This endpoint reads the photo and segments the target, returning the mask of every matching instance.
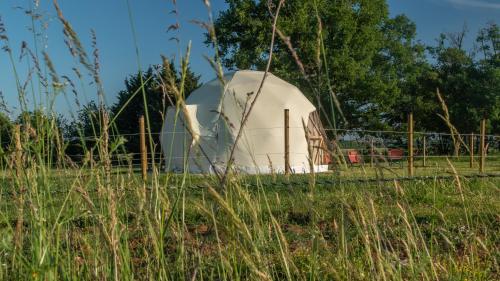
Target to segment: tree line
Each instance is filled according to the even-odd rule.
[[[300,88],[321,111],[324,122],[327,126],[363,129],[387,129],[402,127],[409,111],[414,112],[417,130],[444,132],[448,130],[446,124],[435,113],[443,113],[435,92],[439,89],[448,107],[451,121],[461,133],[478,132],[480,120],[485,116],[488,120],[489,132],[498,134],[500,129],[500,28],[495,22],[489,23],[475,34],[475,43],[473,49],[465,49],[465,40],[468,33],[466,26],[458,32],[441,34],[434,46],[428,46],[417,40],[416,24],[404,15],[390,16],[386,0],[356,0],[350,1],[328,0],[315,1],[287,0],[281,10],[278,19],[271,71]],[[271,39],[274,7],[269,7],[269,1],[239,0],[225,0],[229,7],[215,19],[216,45],[211,34],[206,34],[206,43],[218,48],[223,65],[229,69],[253,69],[264,70],[269,56],[269,43]]]
[[[175,69],[174,63],[170,62],[167,70],[163,67],[151,66],[146,71],[142,71],[124,78],[124,89],[117,93],[115,102],[110,106],[101,105],[94,101],[84,104],[77,110],[75,118],[70,120],[62,115],[38,110],[27,112],[23,112],[14,120],[10,120],[5,113],[0,112],[0,160],[7,152],[8,148],[12,146],[13,130],[14,125],[20,125],[23,131],[29,131],[44,128],[43,132],[55,132],[49,136],[35,136],[47,142],[54,141],[59,137],[64,144],[65,153],[74,158],[79,159],[84,157],[84,153],[95,145],[101,134],[102,112],[106,112],[110,120],[114,120],[110,129],[111,138],[127,153],[139,153],[138,121],[140,116],[145,115],[146,109],[144,104],[142,88],[147,101],[147,110],[150,122],[149,124],[154,146],[159,146],[159,133],[162,127],[164,115],[169,106],[175,106],[176,99],[170,88],[165,88],[163,80],[168,70],[169,75],[173,75],[176,83],[180,83],[180,71]],[[200,75],[195,74],[188,65],[184,80],[184,86],[188,94],[200,86]]]

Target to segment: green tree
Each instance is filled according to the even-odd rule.
[[[77,113],[77,121],[73,122],[68,130],[68,136],[74,138],[80,139],[82,137],[86,139],[91,139],[100,136],[101,124],[100,112],[99,107],[94,101],[91,101],[87,104],[82,106],[82,107]]]
[[[127,140],[125,145],[128,152],[139,152],[139,139],[137,135],[139,131],[138,122],[140,115],[146,115],[141,87],[141,78],[139,73],[136,74],[128,77],[125,81],[125,89],[119,92],[116,103],[111,107],[112,116],[116,117],[116,128],[120,134],[124,135]],[[165,77],[165,69],[153,69],[151,66],[148,70],[142,73],[142,79],[146,96],[148,115],[149,113],[150,129],[155,143],[159,143],[159,137],[167,107],[175,103],[175,98],[173,94],[166,91],[162,84],[162,77]],[[188,68],[185,79],[185,87],[186,97],[193,91],[200,86],[200,76],[196,74]],[[168,70],[176,75],[176,81],[180,84],[180,74],[174,68],[174,64],[170,63],[172,69]]]
[[[300,87],[318,107],[322,107],[323,119],[333,120],[330,87],[333,92],[337,93],[342,109],[351,127],[372,128],[384,128],[388,119],[394,116],[392,109],[400,102],[405,82],[415,80],[419,69],[425,60],[423,56],[424,48],[415,42],[416,27],[405,15],[390,19],[386,0],[356,0],[352,1],[326,0],[307,1],[299,0],[291,0],[286,2],[280,14],[277,25],[280,33],[289,38],[283,40],[282,36],[276,41],[272,69],[273,73]],[[228,10],[221,12],[215,23],[218,46],[224,66],[230,69],[254,69],[263,70],[267,61],[272,28],[272,18],[267,6],[268,1],[240,0],[227,0]],[[296,53],[307,77],[306,80],[296,61],[292,57],[290,44]],[[206,44],[211,42],[208,34]]]
[[[496,23],[492,22],[485,27],[480,30],[477,36],[476,41],[478,44],[478,50],[484,61],[497,62],[497,64],[500,59],[500,27]]]
[[[4,114],[0,112],[0,165],[3,165],[8,148],[11,142],[11,138],[12,124],[11,120]]]
[[[480,30],[475,41],[479,43],[479,49],[483,56],[481,60],[478,63],[479,72],[477,77],[482,80],[477,83],[476,90],[485,96],[485,102],[489,105],[484,113],[490,121],[491,132],[495,134],[500,134],[500,28],[497,23],[491,22],[484,28]]]
[[[456,33],[441,34],[437,46],[430,47],[429,51],[435,62],[431,69],[427,69],[419,78],[418,82],[414,84],[413,92],[417,95],[416,100],[422,102],[416,105],[419,113],[417,118],[423,121],[426,130],[437,131],[447,131],[446,123],[435,115],[442,112],[436,98],[436,89],[439,89],[444,98],[450,113],[450,120],[461,133],[479,132],[480,119],[485,118],[489,120],[489,132],[499,133],[500,109],[500,73],[498,52],[494,46],[498,44],[499,32],[493,23],[480,31],[476,41],[481,42],[478,53],[464,49],[463,44],[467,34],[466,28]]]
[[[87,104],[82,106],[82,107],[77,113],[77,118],[70,123],[65,129],[65,138],[68,144],[66,149],[66,153],[71,156],[72,159],[76,160],[80,160],[88,149],[90,149],[96,144],[96,140],[101,136],[101,117],[102,115],[98,105],[93,101],[91,101]]]

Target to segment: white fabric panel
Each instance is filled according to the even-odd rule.
[[[242,136],[236,148],[234,156],[234,166],[236,170],[247,173],[269,173],[271,165],[276,172],[284,171],[284,109],[288,108],[290,112],[290,164],[296,173],[309,172],[308,151],[302,120],[307,124],[309,116],[316,109],[297,88],[269,73],[263,86],[262,91],[250,115]],[[190,117],[197,120],[193,122],[196,132],[200,134],[200,145],[208,154],[211,162],[216,166],[224,167],[228,160],[229,150],[233,144],[240,126],[244,110],[249,108],[255,97],[265,72],[251,71],[240,71],[224,76],[226,82],[224,86],[217,78],[205,84],[190,95],[186,101]],[[161,139],[162,147],[167,163],[167,168],[171,170],[183,170],[185,166],[183,157],[189,152],[188,170],[192,172],[210,172],[214,169],[197,149],[189,150],[192,138],[184,127],[178,123],[184,119],[180,117],[175,127],[175,109],[168,109]],[[318,166],[318,172],[325,167]],[[168,166],[169,161],[175,164]]]

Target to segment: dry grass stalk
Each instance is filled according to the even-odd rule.
[[[50,75],[52,80],[52,84],[54,88],[60,88],[60,86],[61,84],[52,61],[49,56],[48,53],[44,52],[43,53],[45,64],[48,68],[49,72]]]
[[[272,161],[269,155],[270,154],[266,154],[268,160],[269,166],[269,170],[273,179],[273,183],[276,179],[276,175],[273,165]]]
[[[347,124],[348,122],[343,112],[338,98],[336,93],[333,89],[330,77],[329,69],[326,58],[327,56],[326,49],[324,45],[323,32],[323,26],[316,2],[314,2],[315,13],[318,24],[317,38],[317,61],[318,73],[321,73],[322,67],[321,61],[321,57],[323,58],[324,66],[327,82],[328,89],[331,97],[343,121]],[[334,124],[335,128],[337,126]],[[335,123],[335,120],[332,121]],[[332,112],[333,114],[333,107]]]
[[[10,54],[11,54],[11,50],[9,41],[9,37],[7,35],[7,31],[4,23],[1,16],[0,17],[0,41],[4,41],[4,45],[1,49],[6,52]]]
[[[113,254],[114,276],[114,280],[116,281],[120,280],[119,275],[120,267],[119,244],[118,226],[117,209],[117,200],[115,192],[113,190],[109,190],[110,208],[110,232],[111,233],[110,240]]]
[[[187,129],[191,135],[193,139],[192,146],[199,143],[200,135],[196,133],[195,129],[188,110],[186,105],[183,91],[183,87],[178,87],[176,82],[174,73],[172,73],[170,63],[167,58],[162,56],[163,63],[165,72],[165,80],[167,83],[167,89],[171,91],[174,95],[176,102],[176,106],[182,110],[185,123]],[[189,55],[190,49],[190,44],[187,51],[187,55]]]
[[[288,48],[299,70],[303,76],[306,80],[310,80],[309,79],[307,75],[303,64],[293,46],[291,42],[290,37],[286,36],[278,27],[276,31],[280,38],[285,44]]]
[[[347,168],[347,162],[345,158],[341,148],[338,143],[337,139],[333,139],[328,145],[327,147],[328,149],[328,153],[334,158],[336,162],[335,163],[340,167]]]
[[[208,23],[203,23],[200,25],[206,29],[210,37],[211,44],[217,48],[214,48],[215,54],[214,59],[209,58],[205,57],[215,71],[218,78],[222,85],[225,86],[226,82],[224,79],[224,74],[220,56],[219,51],[216,34],[212,12],[211,5],[209,0],[204,0],[204,3],[207,10],[209,19]]]
[[[220,183],[222,188],[224,189],[226,185],[227,181],[227,177],[231,168],[235,151],[240,139],[243,134],[243,131],[246,124],[255,104],[259,97],[262,91],[265,82],[268,75],[273,57],[275,38],[277,27],[277,22],[281,8],[285,1],[286,0],[280,0],[278,6],[277,6],[275,15],[273,17],[272,35],[271,40],[269,51],[269,56],[264,74],[258,89],[247,111],[244,111],[242,115],[242,121],[240,125],[239,129],[229,154],[227,166],[225,170]]]
[[[224,213],[228,216],[225,226],[228,235],[233,239],[228,240],[239,252],[240,257],[250,269],[257,279],[255,280],[272,280],[268,273],[266,260],[258,246],[259,232],[259,217],[256,210],[253,206],[253,202],[249,197],[248,193],[242,191],[239,186],[235,186],[235,190],[239,196],[246,204],[247,209],[250,211],[254,224],[249,224],[239,215],[238,210],[231,205],[231,201],[226,199],[219,193],[209,185],[208,192],[220,208],[220,211]],[[205,207],[201,206],[199,207],[205,212],[209,212]],[[254,229],[250,229],[250,226],[256,226],[257,235]]]
[[[109,205],[109,230],[105,233],[108,233],[110,246],[113,254],[114,278],[115,281],[119,280],[119,266],[120,262],[119,251],[118,222],[117,213],[117,200],[115,191],[111,185],[111,162],[109,152],[109,117],[108,113],[101,104],[102,126],[102,136],[100,144],[101,156],[103,163],[105,182],[104,190],[107,194]]]
[[[62,11],[59,6],[57,0],[53,0],[53,4],[55,9],[56,9],[57,15],[59,19],[63,26],[63,32],[66,38],[65,42],[70,50],[71,54],[78,57],[81,64],[91,72],[93,73],[94,69],[89,61],[88,56],[77,34],[73,29],[71,25],[64,17]]]
[[[198,148],[201,153],[212,167],[215,167],[214,163],[199,143],[200,135],[196,133],[195,129],[185,102],[184,87],[184,80],[187,67],[189,63],[190,46],[189,44],[187,51],[186,56],[183,61],[182,68],[181,86],[178,86],[176,80],[175,75],[172,71],[172,68],[168,59],[162,55],[163,67],[165,71],[165,76],[161,81],[162,85],[161,87],[164,91],[173,93],[176,100],[176,108],[180,108],[183,113],[183,120],[182,124],[191,136],[193,140],[190,149],[194,147]],[[221,179],[218,169],[214,169],[216,176]]]
[[[109,152],[109,117],[108,113],[105,108],[101,106],[102,130],[101,133],[102,135],[100,145],[101,143],[101,158],[103,162],[104,169],[105,175],[105,185],[106,189],[110,189],[111,179],[111,162]]]
[[[17,218],[14,238],[15,246],[17,250],[22,250],[23,240],[24,209],[24,194],[25,192],[22,179],[23,177],[22,175],[24,167],[23,162],[23,154],[22,149],[21,138],[20,125],[16,125],[13,132],[15,152],[14,155],[15,177],[17,181],[18,192],[16,192],[17,209]]]
[[[97,209],[95,204],[91,198],[88,192],[78,183],[75,187],[76,192],[78,192],[85,203],[87,207],[88,210],[93,213],[97,219],[99,228],[102,235],[107,244],[107,246],[111,249],[113,249],[113,245],[112,240],[106,228],[106,225],[104,221],[103,222],[103,217],[97,213]]]
[[[276,32],[285,45],[286,45],[302,75],[309,85],[313,85],[309,78],[305,70],[304,65],[300,59],[298,54],[292,44],[289,36],[287,36],[277,27]],[[340,103],[336,94],[331,87],[330,83],[328,83],[329,89],[330,94],[344,122],[347,123],[347,120],[341,109]],[[319,36],[318,41],[320,42],[320,46],[323,47],[322,38]],[[317,49],[317,55],[320,59],[321,52]],[[318,30],[318,34],[322,36],[322,29]],[[317,98],[319,98],[319,93],[313,89],[316,93]],[[319,102],[318,106],[322,108],[322,106]],[[320,25],[320,29],[321,27],[323,25]],[[322,64],[320,63],[318,67]]]
[[[457,158],[459,153],[460,147],[462,144],[468,151],[468,147],[464,142],[460,134],[456,128],[451,122],[449,113],[448,108],[444,100],[444,99],[440,93],[439,89],[436,90],[437,97],[441,105],[442,109],[444,113],[444,116],[440,114],[437,114],[446,124],[448,126],[454,145],[454,154]]]
[[[302,124],[305,135],[305,136],[307,142],[308,156],[308,162],[310,171],[310,185],[311,189],[314,188],[315,184],[315,173],[313,155],[313,148],[311,144],[311,140],[309,136],[309,132],[307,128],[307,126],[303,118],[302,120]]]
[[[22,54],[22,56],[29,55],[30,58],[34,65],[34,68],[38,77],[39,81],[39,82],[45,89],[48,85],[48,83],[47,79],[43,73],[38,58],[35,54],[29,47],[27,43],[24,44],[24,54]]]
[[[51,121],[51,129],[54,133],[53,138],[55,139],[56,159],[56,164],[58,168],[64,168],[64,166],[67,161],[64,160],[69,159],[71,158],[66,158],[64,144],[64,140],[62,134],[59,129],[55,123],[54,117]],[[71,165],[71,161],[67,163]]]
[[[468,228],[470,228],[470,222],[464,195],[462,184],[459,176],[455,167],[447,157],[446,159],[451,169],[455,179],[455,183],[459,191],[461,200],[463,205],[463,208],[467,224]]]

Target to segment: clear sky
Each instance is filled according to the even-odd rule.
[[[181,27],[178,32],[167,32],[168,27],[177,21],[175,14],[170,13],[173,9],[172,0],[129,0],[135,25],[142,68],[160,63],[160,54],[179,58],[179,53],[184,51],[189,41],[192,41],[191,66],[195,72],[201,74],[203,82],[209,80],[215,75],[203,55],[212,55],[212,51],[203,44],[204,30],[191,20],[206,21],[209,17],[202,0],[177,0],[178,16]],[[65,17],[69,20],[90,54],[91,50],[90,30],[95,29],[97,36],[102,77],[108,102],[112,103],[117,92],[123,88],[123,81],[127,75],[137,72],[138,66],[130,24],[126,0],[58,0]],[[388,0],[391,16],[404,13],[417,24],[418,39],[427,44],[433,44],[440,33],[460,31],[465,22],[470,32],[467,41],[467,47],[473,47],[475,35],[480,28],[490,21],[500,22],[500,0]],[[30,31],[31,19],[18,6],[28,9],[36,0],[0,0],[0,16],[6,27],[17,68],[22,82],[26,79],[28,72],[25,60],[19,61],[21,42],[26,41],[31,49],[35,49],[33,35]],[[75,64],[63,41],[62,29],[50,0],[40,0],[38,11],[43,13],[48,28],[43,33],[48,44],[38,44],[38,50],[44,49],[51,57],[59,75],[72,74],[71,69]],[[16,114],[18,105],[15,81],[10,60],[4,51],[0,51],[0,87],[6,102],[12,110],[12,115]],[[63,113],[72,107],[60,96],[56,103],[57,110]],[[214,15],[225,8],[224,0],[211,0]],[[93,86],[86,85],[85,89],[91,99],[95,97]],[[176,35],[180,40],[179,44],[170,38]]]

